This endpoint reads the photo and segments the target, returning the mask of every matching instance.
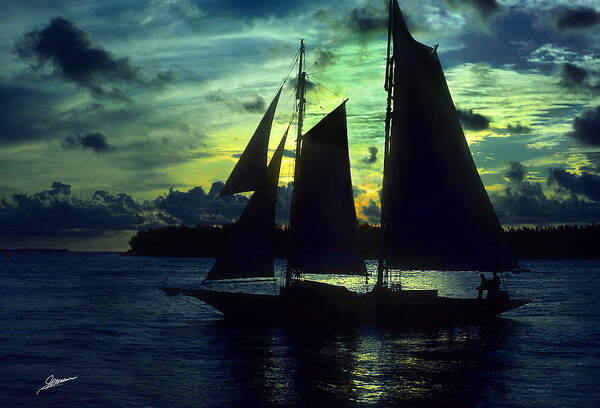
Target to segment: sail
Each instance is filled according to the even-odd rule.
[[[382,196],[384,235],[384,256],[390,268],[415,269],[472,270],[493,270],[518,269],[517,261],[502,237],[502,230],[472,158],[435,49],[422,44],[413,39],[406,26],[396,0],[394,0],[392,25],[394,69],[393,74],[393,112],[388,154],[386,158],[384,188]]]
[[[210,271],[205,281],[227,279],[261,277],[273,277],[273,232],[278,182],[281,162],[288,132],[286,131],[267,168],[260,183],[248,203],[238,221],[234,226],[226,252],[218,259]]]
[[[303,136],[301,154],[296,160],[298,170],[294,185],[291,220],[291,245],[288,263],[290,269],[304,273],[366,274],[360,252],[350,170],[347,135],[345,101]]]
[[[264,175],[265,167],[267,160],[267,153],[271,128],[278,101],[282,88],[280,88],[263,117],[250,141],[249,142],[221,191],[219,197],[230,195],[241,192],[254,191],[261,182]]]

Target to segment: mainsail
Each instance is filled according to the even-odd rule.
[[[288,265],[291,270],[304,273],[351,274],[365,274],[366,270],[360,252],[350,170],[347,135],[345,101],[309,131],[302,136],[301,156],[296,158],[297,176],[294,182],[294,193],[291,218],[291,245]]]
[[[277,105],[282,89],[280,88],[263,117],[250,141],[241,156],[221,191],[219,197],[230,195],[242,192],[254,191],[261,182],[264,175],[264,171],[267,160],[267,153],[271,128]]]
[[[273,231],[279,173],[288,131],[286,131],[267,168],[263,173],[262,179],[248,203],[238,221],[234,226],[226,252],[218,259],[204,281],[240,278],[267,277],[274,277],[273,262]]]
[[[384,236],[383,256],[390,268],[409,269],[488,270],[518,269],[518,263],[502,237],[502,230],[478,173],[466,141],[435,49],[422,44],[413,39],[406,26],[396,0],[393,0],[390,17],[393,40],[393,105],[391,131],[386,159],[382,197]]]

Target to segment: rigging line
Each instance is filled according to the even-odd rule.
[[[318,63],[318,60],[314,61],[312,65],[306,70],[306,74],[308,75],[309,74],[311,69]]]
[[[321,87],[327,90],[335,96],[340,99],[344,100],[346,99],[340,96],[332,90],[325,86],[319,82],[313,79],[312,78],[312,82]]]
[[[287,71],[280,85],[281,87],[286,82],[289,77],[289,76],[299,57],[300,50],[298,49],[295,56]]]
[[[324,109],[322,105],[314,88],[314,87],[312,88],[313,94],[314,94],[318,104],[322,112],[323,116],[324,117],[325,117],[325,113]]]

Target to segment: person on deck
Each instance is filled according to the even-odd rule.
[[[483,291],[488,289],[488,282],[483,273],[481,274],[480,275],[480,285],[475,289],[478,289],[478,295],[477,299],[482,299]]]
[[[498,276],[496,271],[493,271],[493,278],[489,281],[488,286],[488,294],[487,299],[493,298],[499,293],[501,281],[499,276]]]

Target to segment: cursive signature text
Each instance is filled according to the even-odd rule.
[[[67,377],[69,378],[56,379],[53,374],[48,377],[47,377],[45,381],[45,385],[39,389],[36,393],[36,395],[38,395],[40,391],[50,389],[50,388],[63,385],[66,381],[74,380],[78,377]]]

